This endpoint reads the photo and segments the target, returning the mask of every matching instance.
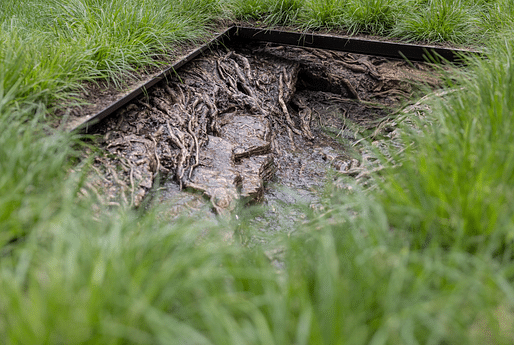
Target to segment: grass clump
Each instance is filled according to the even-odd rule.
[[[391,0],[350,0],[347,5],[345,18],[346,16],[347,27],[349,31],[354,33],[361,32],[383,35],[389,33],[396,23],[396,18],[399,14],[404,12],[403,6],[407,6],[404,3]]]
[[[274,286],[273,272],[261,263],[261,257],[224,242],[214,232],[216,227],[211,224],[183,220],[173,225],[158,221],[156,212],[141,216],[133,212],[103,212],[94,220],[83,210],[55,218],[53,227],[33,232],[26,237],[23,245],[18,246],[1,262],[0,295],[0,332],[7,343],[53,344],[66,342],[70,344],[127,343],[142,343],[163,344],[192,341],[197,344],[228,343],[256,343],[261,335],[247,330],[259,330],[258,320],[264,318],[250,296],[273,292]],[[208,227],[212,232],[206,233],[202,227]]]
[[[175,6],[168,4],[155,2],[151,5],[138,0],[119,0],[111,2],[74,0],[65,2],[54,1],[50,8],[53,25],[53,38],[63,45],[73,45],[74,49],[79,49],[84,62],[82,69],[84,74],[96,78],[110,79],[117,82],[120,76],[140,69],[144,66],[156,65],[156,58],[170,52],[170,46],[178,41],[195,38],[202,32],[199,26],[209,18],[208,11],[213,9],[212,5],[202,3],[197,5],[206,5],[199,14],[188,19],[186,15],[194,4],[186,3],[179,3]]]
[[[451,42],[455,44],[484,44],[487,38],[508,29],[511,25],[513,18],[512,2],[507,0],[489,1],[445,0],[404,0],[400,1],[384,0],[286,0],[281,1],[261,0],[244,1],[230,0],[230,14],[240,20],[256,20],[258,24],[270,26],[281,25],[293,25],[305,30],[326,28],[344,30],[352,34],[363,33],[375,35],[390,36],[408,40],[432,42]]]
[[[302,11],[305,5],[305,0],[283,0],[279,1],[269,0],[256,0],[248,1],[230,0],[229,2],[232,15],[239,19],[246,20],[255,20],[259,23],[263,23],[270,26],[283,25],[297,24],[299,15]]]
[[[401,231],[390,232],[388,215],[377,200],[365,195],[364,191],[356,190],[354,196],[341,196],[336,192],[329,212],[314,221],[311,225],[318,230],[314,235],[310,226],[307,234],[300,234],[292,239],[289,250],[288,272],[289,296],[301,317],[309,319],[308,336],[302,343],[335,344],[361,344],[462,343],[473,343],[473,335],[469,332],[481,312],[489,313],[491,307],[507,301],[506,297],[492,281],[502,280],[502,275],[494,271],[494,262],[475,257],[467,253],[439,248],[420,251],[412,248]],[[476,334],[486,330],[486,326]]]
[[[15,91],[6,92],[0,87],[0,125],[2,129],[0,140],[0,248],[13,241],[23,237],[36,228],[49,226],[61,204],[71,202],[75,196],[78,186],[74,180],[66,181],[66,169],[71,167],[70,157],[74,154],[70,144],[70,136],[63,133],[55,133],[49,136],[38,122],[44,112],[44,108],[36,107],[18,110],[11,104],[16,102],[12,97]]]
[[[302,10],[305,5],[305,0],[284,0],[280,1],[270,1],[269,14],[265,21],[271,25],[284,25],[293,24],[297,23],[298,17]]]
[[[413,237],[416,247],[423,248],[433,241],[437,246],[456,247],[471,251],[486,248],[491,251],[504,251],[509,256],[513,235],[512,231],[514,210],[512,206],[514,174],[514,155],[512,125],[512,113],[514,108],[513,93],[514,68],[512,51],[514,47],[512,39],[504,39],[491,46],[486,59],[471,59],[466,74],[459,78],[458,90],[440,99],[435,99],[433,123],[422,134],[410,133],[406,139],[414,144],[408,147],[401,167],[392,170],[384,187],[386,193],[383,202],[391,216],[391,220],[395,227],[407,228],[418,233]]]
[[[514,17],[514,5],[513,1],[503,0],[496,1],[486,2],[481,6],[486,10],[480,12],[479,16],[481,24],[480,25],[483,30],[487,32],[496,32],[500,29],[501,30],[511,30]]]
[[[342,0],[312,0],[307,2],[305,13],[303,15],[304,27],[309,28],[336,28],[344,26],[344,19],[343,15],[346,8],[346,1]]]
[[[17,83],[18,100],[28,96],[47,104],[54,104],[61,98],[69,98],[70,93],[79,90],[79,82],[102,79],[113,82],[118,87],[128,75],[150,66],[157,66],[163,63],[173,51],[173,45],[185,41],[198,39],[204,32],[208,21],[222,16],[218,1],[178,2],[160,1],[146,2],[139,0],[118,0],[109,2],[90,0],[49,1],[43,2],[34,0],[14,1],[8,0],[2,3],[0,14],[0,39],[2,46],[0,53],[0,68],[3,74],[4,89],[8,89]]]
[[[17,103],[27,103],[30,108],[36,102],[42,102],[49,105],[59,99],[65,98],[69,90],[78,87],[79,78],[72,71],[81,66],[82,56],[66,46],[53,46],[49,40],[25,34],[21,29],[13,27],[0,31],[0,40],[4,42],[3,48],[0,52],[0,86],[4,90],[8,90],[10,94],[8,99]],[[61,59],[60,56],[68,56],[66,60]]]
[[[477,10],[475,6],[470,6],[463,1],[459,0],[431,0],[426,2],[414,3],[414,11],[411,11],[409,16],[404,17],[393,30],[393,34],[408,39],[422,41],[439,42],[452,41],[450,42],[462,43],[474,38],[478,33],[478,19],[476,16]]]

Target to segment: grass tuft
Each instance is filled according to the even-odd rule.
[[[428,116],[431,122],[420,124],[428,130],[420,134],[414,131],[406,136],[405,142],[415,144],[409,145],[402,166],[392,170],[384,187],[386,192],[384,201],[395,227],[407,228],[418,233],[413,240],[419,249],[433,242],[438,246],[463,248],[472,251],[486,248],[492,251],[509,251],[514,235],[512,231],[514,209],[510,206],[514,191],[511,187],[514,180],[514,150],[511,144],[514,139],[511,129],[514,104],[512,97],[514,77],[513,40],[506,38],[492,46],[485,59],[471,59],[466,73],[459,78],[458,90],[434,101],[434,117]],[[454,79],[456,71],[448,77]]]
[[[402,6],[406,6],[401,2],[390,0],[349,0],[346,11],[346,19],[348,30],[353,33],[362,32],[381,35],[388,34],[396,22],[396,18],[403,10]]]
[[[302,26],[305,28],[315,28],[313,29],[341,27],[344,25],[343,16],[347,2],[343,0],[322,0],[320,1],[312,0],[306,2],[306,9],[302,14]]]
[[[437,42],[442,42],[449,41],[459,43],[463,43],[469,40],[474,40],[479,32],[478,25],[478,20],[475,15],[477,9],[473,6],[468,6],[461,0],[429,0],[429,1],[418,3],[414,3],[414,8],[409,10],[409,15],[399,20],[397,26],[392,30],[392,34],[410,40]]]

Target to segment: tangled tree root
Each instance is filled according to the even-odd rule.
[[[262,198],[264,182],[271,178],[280,164],[277,160],[285,151],[316,144],[326,120],[325,114],[332,109],[341,114],[338,126],[342,132],[345,121],[351,121],[368,128],[388,114],[386,107],[398,103],[399,98],[412,94],[412,80],[427,78],[417,74],[415,78],[391,73],[389,66],[395,62],[361,55],[261,44],[255,47],[245,47],[229,50],[220,49],[192,62],[175,77],[152,90],[146,97],[124,108],[116,118],[109,119],[98,132],[103,135],[102,145],[109,154],[95,162],[95,170],[104,175],[95,182],[99,185],[104,184],[106,192],[125,203],[139,205],[158,174],[172,176],[182,189],[189,188],[203,192],[212,202],[217,213],[232,208],[235,200],[242,196],[256,200]]]

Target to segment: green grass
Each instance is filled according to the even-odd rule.
[[[511,34],[514,11],[511,1],[432,0],[422,1],[315,0],[261,1],[69,0],[65,1],[5,0],[0,3],[0,269],[0,337],[5,344],[176,344],[370,344],[512,343],[514,322],[514,268],[511,249],[514,236],[514,156],[512,115],[514,111],[514,41]],[[431,113],[406,115],[401,128],[404,151],[393,154],[395,167],[377,152],[386,167],[365,188],[339,178],[327,186],[322,207],[284,233],[269,234],[265,245],[253,240],[262,236],[251,220],[257,209],[239,213],[239,219],[229,217],[208,223],[200,215],[169,222],[161,213],[166,204],[144,211],[120,207],[100,208],[93,197],[84,192],[87,163],[78,159],[82,144],[78,137],[48,127],[48,113],[74,96],[85,81],[106,80],[119,86],[128,75],[155,64],[181,42],[200,40],[210,24],[227,19],[255,19],[266,25],[293,25],[307,29],[328,27],[408,39],[485,45],[487,58],[470,58],[468,68],[448,74],[448,93],[430,100]],[[281,264],[277,266],[266,257],[279,248]]]
[[[279,1],[267,0],[253,0],[249,1],[229,0],[226,3],[230,9],[231,15],[240,20],[255,20],[260,23],[261,22],[271,26],[296,23],[299,14],[304,6],[305,0],[283,0]]]
[[[401,13],[405,13],[405,7],[409,4],[391,0],[353,0],[348,2],[346,13],[346,19],[348,30],[351,32],[363,32],[381,35],[389,33],[396,23],[396,17]]]
[[[306,29],[311,28],[315,29],[329,27],[337,28],[342,26],[344,22],[343,15],[346,6],[346,2],[342,0],[324,0],[320,1],[306,1],[305,11],[302,14],[303,25]]]
[[[408,16],[402,17],[392,31],[394,35],[407,39],[418,40],[433,42],[440,42],[449,41],[459,43],[467,43],[477,39],[483,29],[479,27],[480,21],[477,13],[487,12],[486,8],[480,8],[476,5],[465,1],[455,0],[432,0],[427,2],[413,3],[409,10],[413,12]]]
[[[258,0],[247,1],[230,0],[231,13],[238,19],[245,20],[251,19],[268,26],[283,25],[293,25],[305,30],[328,28],[345,30],[353,34],[360,33],[395,37],[406,40],[434,42],[451,42],[455,44],[474,45],[483,44],[491,37],[509,28],[514,18],[514,12],[512,2],[508,0],[482,1],[460,0],[403,0],[399,1],[385,0],[290,0],[286,1]]]
[[[173,52],[173,44],[196,39],[205,32],[205,26],[220,10],[214,1],[182,2],[171,3],[164,1],[155,1],[150,4],[139,0],[119,0],[107,2],[102,1],[70,0],[68,1],[5,1],[0,6],[0,17],[1,23],[0,42],[3,42],[0,54],[0,65],[3,76],[4,89],[8,89],[18,83],[19,98],[30,96],[48,104],[72,91],[77,90],[79,82],[101,79],[111,81],[119,86],[121,81],[132,73],[149,66],[155,66],[161,63],[158,58]],[[191,6],[202,9],[196,16],[191,16]]]
[[[514,190],[511,186],[514,178],[514,138],[512,133],[514,100],[511,96],[514,91],[513,41],[507,38],[492,44],[486,59],[470,59],[468,68],[460,77],[457,91],[434,101],[434,122],[420,135],[408,130],[405,140],[410,143],[402,159],[401,167],[391,170],[384,188],[386,192],[383,201],[395,226],[411,228],[416,231],[416,246],[423,247],[434,241],[439,246],[458,247],[469,251],[481,249],[496,253],[506,251],[510,257],[510,246],[514,236],[512,231],[514,210],[511,206]]]

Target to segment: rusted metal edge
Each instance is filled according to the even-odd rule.
[[[298,45],[306,47],[341,51],[387,57],[406,59],[413,61],[432,61],[432,59],[441,59],[451,62],[460,62],[463,55],[476,54],[482,54],[478,51],[447,48],[425,45],[420,45],[374,40],[308,33],[302,33],[246,27],[237,27],[234,37],[244,40],[256,40],[289,45]]]
[[[236,26],[232,26],[186,56],[143,85],[135,89],[125,96],[72,128],[70,131],[76,131],[86,133],[95,125],[121,108],[142,95],[162,80],[176,73],[177,70],[207,50],[213,45],[222,43],[226,40],[261,41],[291,45],[298,45],[313,48],[334,50],[379,56],[406,59],[414,61],[424,61],[441,58],[450,62],[458,62],[461,56],[481,52],[469,50],[445,48],[432,46],[396,43],[394,42],[376,41],[358,38],[351,38],[305,33],[301,33]]]
[[[194,59],[207,50],[213,45],[223,43],[225,39],[230,39],[233,35],[237,27],[231,27],[226,30],[208,42],[193,51],[166,69],[158,75],[143,85],[135,89],[128,94],[108,106],[99,112],[88,118],[86,120],[70,129],[70,132],[76,131],[86,133],[95,125],[121,108],[144,94],[154,86],[163,80],[175,74],[177,70]]]

